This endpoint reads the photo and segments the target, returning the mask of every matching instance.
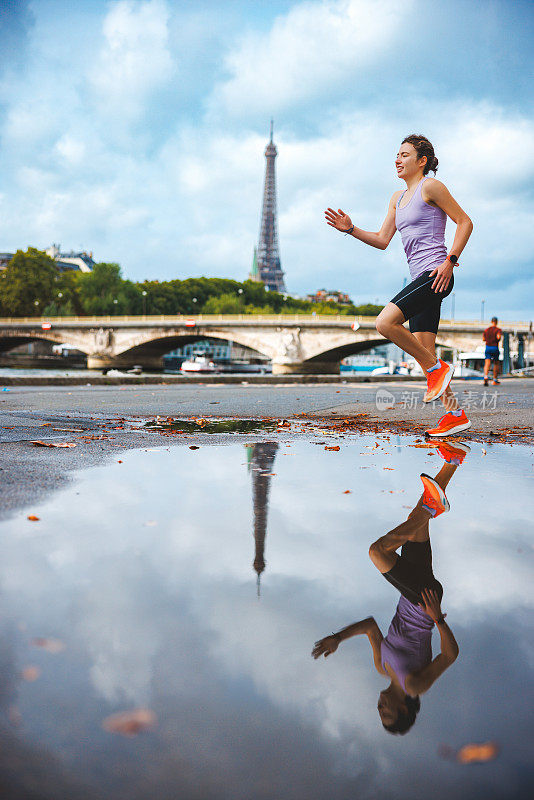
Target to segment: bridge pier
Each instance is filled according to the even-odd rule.
[[[129,369],[137,365],[142,366],[144,370],[163,371],[163,356],[150,356],[144,355],[130,356],[126,355],[122,356],[96,355],[87,355],[87,368],[96,370],[111,369]]]
[[[272,375],[302,374],[331,375],[336,375],[340,373],[340,361],[329,362],[317,361],[304,361],[302,362],[283,364],[272,363]]]

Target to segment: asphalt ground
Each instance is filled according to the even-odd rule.
[[[150,448],[159,446],[225,444],[240,435],[244,442],[265,439],[265,434],[190,434],[177,437],[161,436],[142,427],[144,421],[157,417],[219,417],[297,419],[303,421],[269,434],[269,438],[286,440],[293,436],[312,436],[318,433],[338,437],[350,433],[382,431],[421,435],[425,428],[436,423],[442,413],[441,403],[423,405],[422,398],[425,389],[424,382],[350,384],[252,385],[245,381],[241,384],[187,384],[116,386],[13,386],[0,393],[0,479],[1,487],[0,518],[45,497],[71,479],[74,472],[113,459],[120,461],[120,452],[133,447]],[[480,382],[455,380],[453,388],[474,425],[464,438],[485,441],[508,441],[514,444],[531,443],[534,424],[534,379],[505,379],[499,387],[484,387]],[[50,444],[70,443],[76,446],[68,448],[42,447],[31,444],[35,439]]]

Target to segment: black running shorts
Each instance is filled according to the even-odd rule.
[[[443,587],[433,574],[432,565],[432,554],[430,540],[422,542],[415,542],[409,541],[404,544],[393,568],[387,572],[383,573],[383,577],[400,591],[402,595],[412,603],[417,604],[422,602],[421,590],[427,587],[436,591],[441,602],[443,594]]]
[[[439,325],[442,300],[450,294],[454,285],[454,277],[453,275],[445,292],[437,293],[431,288],[436,276],[429,277],[432,270],[424,273],[405,287],[391,300],[403,313],[405,320],[409,320],[409,328],[411,332],[430,332],[437,333]]]

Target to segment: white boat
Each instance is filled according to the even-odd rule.
[[[180,372],[191,373],[214,373],[218,371],[217,367],[212,360],[205,355],[195,355],[193,358],[183,361],[180,368]]]

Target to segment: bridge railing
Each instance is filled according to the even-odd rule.
[[[189,321],[193,321],[197,324],[219,322],[230,324],[234,322],[249,322],[253,323],[272,322],[300,322],[304,323],[317,322],[345,322],[348,326],[354,321],[355,317],[351,315],[339,315],[329,314],[323,315],[301,314],[232,314],[228,315],[216,314],[193,314],[165,315],[131,315],[117,316],[103,315],[99,316],[25,317],[0,317],[0,324],[35,324],[50,323],[54,324],[71,323],[89,323],[93,324],[106,323],[134,323],[142,322],[155,323],[168,322],[180,324],[184,324]],[[357,320],[362,323],[374,324],[376,317],[357,316]]]
[[[23,325],[40,325],[48,323],[59,326],[76,324],[87,325],[117,325],[146,323],[157,325],[162,323],[182,325],[193,322],[197,325],[220,323],[227,325],[239,323],[258,324],[266,323],[320,325],[331,323],[351,325],[355,318],[362,327],[374,326],[376,317],[326,314],[321,315],[307,314],[233,314],[229,315],[215,314],[179,314],[177,315],[139,315],[117,316],[106,315],[94,316],[77,316],[9,317],[0,317],[0,325],[12,326]],[[476,320],[450,320],[442,319],[440,325],[444,327],[465,330],[483,330],[490,323]],[[500,327],[509,331],[525,333],[529,332],[529,323],[522,321],[506,321],[498,323]]]

